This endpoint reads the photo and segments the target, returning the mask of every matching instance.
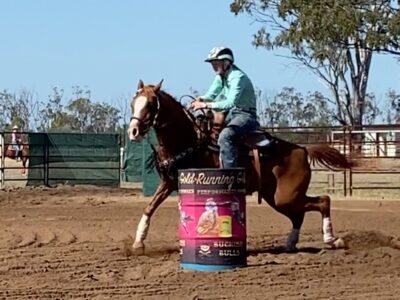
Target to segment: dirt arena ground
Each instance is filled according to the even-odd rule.
[[[206,273],[180,270],[177,229],[178,223],[177,197],[171,197],[157,212],[153,219],[147,243],[147,254],[143,256],[127,256],[123,247],[133,234],[148,199],[141,196],[140,191],[129,189],[102,189],[86,187],[61,187],[57,188],[24,188],[0,191],[0,299],[216,299],[399,299],[400,289],[400,202],[386,200],[382,201],[334,200],[332,214],[335,232],[349,242],[349,250],[335,250],[325,249],[322,241],[320,216],[315,213],[307,214],[303,228],[298,253],[284,253],[281,247],[290,228],[288,220],[265,205],[257,206],[255,198],[248,198],[247,226],[248,236],[248,267],[231,271]]]

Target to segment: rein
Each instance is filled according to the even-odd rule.
[[[206,132],[197,124],[196,119],[190,111],[183,106],[181,108],[187,117],[193,125],[197,136],[197,142],[194,146],[190,147],[171,157],[167,159],[161,161],[159,157],[158,152],[154,144],[148,138],[147,141],[152,149],[155,162],[156,168],[161,176],[167,176],[171,179],[175,178],[171,171],[173,166],[180,161],[184,159],[190,155],[196,152],[202,145],[204,136],[206,136]],[[158,94],[157,97],[157,112],[151,126],[149,121],[146,123],[142,120],[138,118],[134,117],[132,118],[144,123],[149,129],[152,125],[156,130],[167,126],[168,122],[162,124],[158,124],[157,119],[160,107]],[[183,95],[180,99],[184,97],[189,97],[194,100],[196,99],[192,96],[188,95]]]

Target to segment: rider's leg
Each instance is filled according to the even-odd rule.
[[[20,149],[19,150],[19,145],[14,145],[15,155],[15,159],[18,161]]]
[[[224,168],[233,168],[238,167],[238,144],[243,137],[250,132],[258,128],[258,123],[255,116],[248,113],[240,112],[235,112],[228,113],[227,120],[227,125],[221,132],[218,141],[220,148],[220,157],[222,164]]]
[[[237,167],[238,156],[238,152],[236,144],[237,136],[237,127],[230,126],[223,129],[220,134],[218,139],[218,143],[220,147],[220,159],[222,168],[232,168]]]

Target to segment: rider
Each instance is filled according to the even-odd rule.
[[[211,63],[213,69],[217,74],[207,93],[203,96],[197,98],[191,105],[193,109],[200,109],[209,108],[226,114],[225,125],[218,138],[218,144],[220,147],[220,160],[222,168],[231,168],[238,167],[238,144],[247,134],[260,128],[257,120],[256,107],[256,97],[252,83],[246,74],[235,65],[233,53],[231,49],[224,47],[214,47],[209,53],[208,57],[205,61]]]
[[[18,162],[19,156],[20,148],[22,141],[21,137],[21,133],[19,131],[19,127],[16,125],[14,125],[12,129],[12,141],[11,141],[13,148],[15,151],[15,158]]]

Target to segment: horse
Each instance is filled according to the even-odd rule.
[[[131,102],[132,113],[128,131],[130,141],[139,141],[144,138],[152,127],[154,129],[158,142],[158,148],[152,145],[156,160],[156,166],[161,176],[161,181],[152,199],[145,208],[137,227],[136,234],[133,244],[129,246],[129,250],[136,254],[145,254],[145,240],[148,234],[151,218],[155,211],[172,192],[178,188],[178,169],[191,168],[219,168],[219,155],[217,151],[211,151],[209,147],[199,142],[199,127],[195,123],[195,117],[179,102],[172,96],[161,89],[163,80],[156,85],[146,85],[140,80],[138,84],[137,91]],[[297,251],[300,231],[306,212],[316,211],[321,212],[323,240],[326,245],[334,249],[347,247],[346,242],[341,238],[334,235],[330,212],[330,197],[327,195],[310,197],[306,194],[311,178],[311,165],[318,163],[326,166],[333,170],[343,170],[352,166],[351,162],[337,150],[327,145],[319,144],[305,147],[274,137],[274,151],[272,156],[264,155],[258,158],[261,165],[261,183],[256,164],[256,157],[247,155],[244,163],[246,178],[246,190],[248,195],[258,191],[260,197],[274,209],[290,219],[292,227],[284,247],[288,251]]]
[[[21,148],[18,154],[18,158],[21,160],[23,168],[22,167],[21,174],[23,175],[27,174],[26,173],[27,166],[26,165],[29,158],[29,145],[25,144],[22,144],[18,146],[22,147]],[[13,159],[17,159],[15,153],[16,155],[16,152],[13,145],[11,144],[5,144],[4,147],[4,157],[7,157]]]

